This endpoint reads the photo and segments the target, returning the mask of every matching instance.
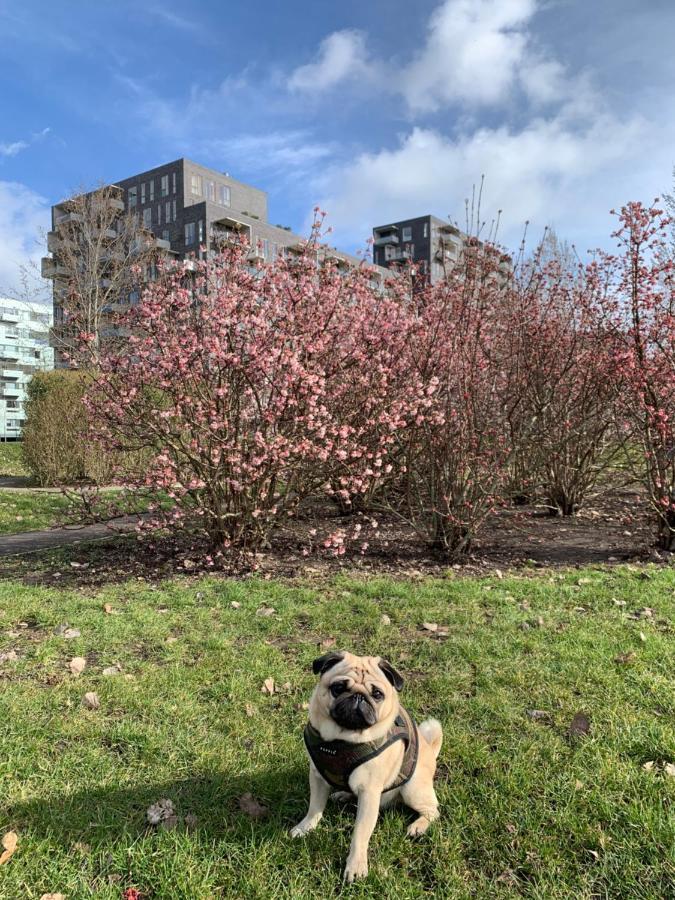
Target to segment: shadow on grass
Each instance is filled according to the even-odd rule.
[[[250,840],[253,831],[262,839],[284,836],[305,815],[309,793],[306,767],[298,766],[291,768],[274,768],[249,774],[213,773],[165,782],[147,782],[121,787],[88,787],[74,792],[50,794],[46,797],[8,805],[0,817],[11,828],[20,832],[30,831],[36,838],[46,838],[65,846],[78,841],[86,842],[94,851],[123,838],[127,841],[166,829],[148,824],[146,814],[148,807],[164,798],[172,801],[178,821],[173,829],[177,832],[196,831],[210,840]],[[259,817],[253,816],[240,807],[239,798],[249,794],[269,811]],[[340,807],[330,801],[326,811],[327,818],[333,817]]]

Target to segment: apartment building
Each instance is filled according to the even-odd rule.
[[[410,262],[416,264],[423,279],[435,283],[443,278],[445,274],[460,258],[467,236],[452,224],[432,215],[426,215],[373,228],[373,261],[376,265],[387,268],[397,268]]]
[[[52,310],[42,305],[29,303],[7,298],[0,298],[0,383],[2,391],[0,398],[0,441],[13,441],[20,438],[25,415],[26,389],[33,374],[38,370],[48,370],[54,367],[54,353],[49,344],[49,336],[52,323]]]
[[[114,207],[120,219],[131,213],[135,215],[144,243],[149,236],[159,254],[182,260],[215,250],[224,242],[244,239],[249,247],[248,258],[252,268],[273,261],[280,255],[291,257],[304,251],[304,239],[284,226],[272,224],[269,220],[267,192],[235,179],[227,173],[208,168],[188,159],[181,158],[120,180],[106,189],[105,203]],[[52,280],[55,328],[54,343],[57,348],[57,365],[68,364],[60,348],[64,342],[57,336],[63,327],[62,296],[73,287],[68,284],[68,270],[59,262],[59,248],[65,240],[73,244],[78,210],[71,199],[52,206],[52,229],[48,235],[48,248],[52,255],[42,260],[42,275]],[[322,258],[331,259],[343,272],[362,262],[359,258],[327,246],[321,246]],[[383,285],[388,269],[374,266],[372,274],[373,284]],[[115,303],[135,302],[138,292],[132,289],[127,297],[115,297]]]

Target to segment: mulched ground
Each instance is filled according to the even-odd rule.
[[[653,549],[653,528],[643,503],[635,492],[623,490],[596,498],[574,518],[551,517],[544,508],[532,506],[502,508],[489,519],[469,558],[451,567],[467,575],[521,567],[548,568],[649,561],[670,565],[673,555]],[[316,502],[275,535],[273,548],[251,560],[226,559],[222,574],[243,578],[253,573],[267,577],[317,577],[346,571],[402,577],[443,576],[451,565],[446,559],[434,555],[414,531],[391,514],[377,513],[378,531],[369,526],[370,516],[339,516],[333,504]],[[3,559],[0,564],[0,578],[16,578],[30,584],[57,584],[84,587],[136,578],[151,581],[179,574],[200,574],[205,570],[199,548],[166,540],[132,536],[101,543],[70,547],[57,551]],[[340,527],[351,531],[356,523],[362,523],[361,536],[341,558],[327,556],[320,550],[305,551],[312,542]],[[368,550],[360,554],[359,545],[367,540]]]

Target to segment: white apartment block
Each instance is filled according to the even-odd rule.
[[[10,441],[20,438],[25,415],[26,388],[35,371],[54,369],[54,352],[49,343],[50,330],[53,322],[53,310],[47,306],[0,297],[0,441]]]

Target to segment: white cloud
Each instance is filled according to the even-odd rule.
[[[415,110],[428,111],[453,102],[495,103],[504,99],[511,90],[527,51],[527,37],[522,30],[536,11],[536,0],[447,0],[435,10],[430,20],[427,40],[423,49],[402,74],[401,89],[410,107]]]
[[[328,144],[314,141],[309,133],[302,130],[274,131],[266,134],[246,133],[230,138],[206,140],[200,149],[210,158],[218,157],[228,161],[228,165],[232,165],[244,170],[253,169],[259,173],[266,173],[283,180],[289,177],[304,177],[311,172],[316,164],[325,160],[332,154],[333,148]]]
[[[33,134],[29,140],[21,140],[9,143],[0,142],[0,156],[7,157],[13,157],[33,144],[39,141],[43,138],[50,132],[50,128],[45,128],[41,131]]]
[[[0,181],[0,293],[12,295],[21,292],[22,287],[21,282],[22,267],[32,268],[38,266],[42,251],[40,240],[40,233],[48,229],[50,221],[50,207],[46,199],[21,183],[8,181]]]
[[[501,239],[512,247],[517,247],[525,220],[530,220],[536,234],[551,223],[582,243],[579,249],[586,251],[584,240],[594,241],[593,234],[607,234],[608,209],[626,199],[618,172],[631,160],[639,160],[645,149],[646,124],[638,118],[625,122],[608,115],[599,116],[583,128],[574,129],[563,115],[549,119],[538,118],[519,130],[507,127],[483,128],[452,138],[435,130],[418,127],[400,138],[397,147],[360,155],[351,163],[331,169],[316,186],[322,208],[327,210],[338,242],[364,242],[374,225],[430,213],[454,220],[464,228],[464,199],[485,174],[483,219],[488,223],[503,209]],[[662,170],[666,160],[662,152],[660,158]]]
[[[12,143],[0,143],[0,156],[9,157],[13,157],[30,145],[25,141],[17,141]]]
[[[368,59],[364,34],[357,30],[343,30],[334,32],[322,41],[315,61],[295,69],[289,78],[288,85],[291,90],[317,93],[334,87],[342,82],[365,76],[370,77],[374,75],[374,68]]]

